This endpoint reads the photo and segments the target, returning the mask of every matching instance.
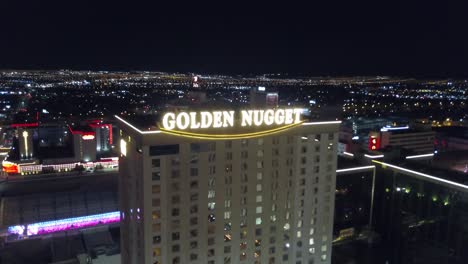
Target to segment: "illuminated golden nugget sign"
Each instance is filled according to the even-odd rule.
[[[174,113],[170,112],[165,114],[162,119],[162,126],[160,126],[160,130],[166,133],[181,136],[210,139],[230,139],[256,137],[282,131],[302,123],[301,117],[302,109],[297,108],[293,109],[278,109],[256,110],[243,110],[239,112],[231,111],[220,111],[184,112]],[[248,130],[249,127],[256,128],[254,132],[239,134],[218,134],[212,129],[241,128]],[[204,129],[211,132],[209,134],[196,133],[196,130]],[[258,132],[260,127],[267,129]]]

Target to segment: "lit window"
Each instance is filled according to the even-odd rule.
[[[231,217],[231,211],[228,211],[224,212],[224,219],[230,219]]]
[[[258,150],[257,153],[257,157],[263,157],[264,155],[264,151],[262,150]]]
[[[262,220],[261,217],[257,217],[256,220],[256,225],[261,225],[262,224]]]
[[[208,198],[210,199],[215,197],[215,191],[213,190],[209,190],[208,193]]]
[[[257,214],[262,213],[262,208],[263,207],[259,206],[257,207],[256,208],[256,212]]]
[[[262,172],[257,172],[257,180],[262,180],[263,174]]]
[[[214,210],[215,208],[215,202],[209,202],[208,205],[208,209],[210,210]]]
[[[256,198],[256,202],[262,202],[262,195],[257,195]]]

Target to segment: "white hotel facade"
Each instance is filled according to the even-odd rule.
[[[337,144],[339,121],[323,122],[295,122],[283,125],[203,129],[203,134],[197,134],[195,130],[176,133],[172,130],[141,130],[130,122],[117,116],[120,122],[121,144],[120,175],[119,179],[121,216],[121,245],[122,263],[128,264],[219,263],[289,263],[306,264],[331,263],[331,251],[336,174]]]

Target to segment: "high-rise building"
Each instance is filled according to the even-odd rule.
[[[121,151],[119,185],[121,216],[121,242],[122,264],[163,263],[331,263],[331,252],[336,176],[337,145],[339,121],[321,122],[310,122],[301,120],[301,109],[266,109],[259,110],[165,113],[158,130],[150,130],[129,119],[118,117],[121,137],[120,144]]]

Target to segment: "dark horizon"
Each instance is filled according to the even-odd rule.
[[[455,78],[468,76],[468,54],[465,43],[467,37],[451,26],[455,24],[447,6],[441,6],[428,3],[424,7],[399,3],[379,6],[369,4],[349,3],[338,6],[329,5],[288,6],[238,6],[222,8],[184,5],[180,7],[153,4],[141,5],[98,5],[89,3],[78,6],[62,4],[49,5],[42,3],[32,3],[26,6],[11,2],[5,5],[4,14],[0,20],[4,38],[0,43],[0,69],[48,70],[63,69],[81,70],[195,72],[227,74],[231,75],[245,74],[286,73],[291,75],[326,76],[395,76],[423,78]]]

